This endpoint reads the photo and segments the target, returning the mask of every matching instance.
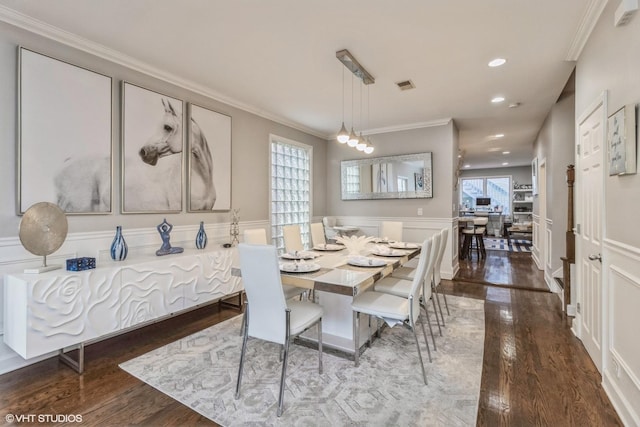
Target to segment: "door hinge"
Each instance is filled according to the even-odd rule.
[[[581,307],[579,301],[576,305],[576,309],[577,313],[580,313],[581,311]]]
[[[576,149],[577,147],[577,154],[580,155],[580,144],[577,144]]]

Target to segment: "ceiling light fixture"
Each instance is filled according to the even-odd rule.
[[[494,103],[500,103],[506,100],[505,99],[505,98],[501,96],[497,96],[493,98],[492,98],[491,102]]]
[[[510,154],[510,151],[503,151],[502,154],[505,155]]]
[[[498,67],[505,64],[506,63],[506,59],[502,58],[496,58],[492,60],[488,63],[489,68],[490,67]]]
[[[502,138],[506,135],[502,134],[496,134],[495,133],[494,138]]]
[[[369,129],[370,125],[370,95],[369,86],[367,86],[367,126]],[[367,146],[364,150],[365,154],[369,154],[373,153],[374,149],[373,145],[369,137],[365,137],[366,139]]]
[[[357,77],[361,80],[362,84],[369,85],[375,83],[375,80],[368,71],[364,69],[348,50],[344,49],[336,52],[336,56],[343,65],[353,73],[351,91],[352,92],[351,103],[352,114],[351,119],[351,131],[348,135],[346,142],[350,147],[354,147],[368,154],[373,153],[373,147],[369,150],[370,143],[367,138],[363,137],[361,130],[358,134],[355,130],[354,99],[354,89],[353,76]],[[344,125],[344,103],[343,105],[343,125],[338,135],[343,139],[345,134],[348,134]],[[360,94],[360,127],[362,127],[362,87],[361,85]],[[344,77],[343,79],[343,100],[344,98]]]
[[[344,81],[345,77],[344,68],[342,70],[342,125],[340,130],[337,135],[337,139],[339,143],[344,144],[349,140],[349,134],[345,126],[344,119],[345,111],[344,113],[345,95]]]

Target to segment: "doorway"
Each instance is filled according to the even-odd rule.
[[[603,295],[603,276],[601,259],[603,234],[604,214],[603,208],[604,192],[605,128],[607,109],[605,91],[580,118],[578,122],[578,145],[576,175],[576,212],[577,216],[576,245],[576,270],[577,276],[576,289],[578,306],[574,325],[576,334],[582,341],[589,355],[600,372],[602,371],[602,343]]]

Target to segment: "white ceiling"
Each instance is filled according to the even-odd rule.
[[[471,168],[530,164],[533,142],[544,119],[561,92],[575,64],[567,60],[585,35],[584,22],[595,0],[454,0],[346,0],[224,0],[0,0],[1,5],[113,50],[214,94],[221,100],[328,138],[336,134],[342,119],[342,83],[344,66],[335,58],[335,52],[347,48],[374,77],[376,83],[364,88],[364,122],[360,126],[359,85],[355,85],[355,128],[379,130],[412,127],[453,118],[460,131],[460,145]],[[351,73],[346,72],[346,123],[351,123]],[[417,88],[401,92],[394,83],[410,78]],[[488,68],[488,61],[501,56],[509,61],[500,68]],[[497,94],[507,99],[496,106],[489,102]],[[366,92],[369,88],[370,118],[366,115]],[[504,138],[497,140],[489,136],[503,132]],[[507,108],[513,102],[521,103],[520,108]]]

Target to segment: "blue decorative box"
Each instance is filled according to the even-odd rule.
[[[81,258],[67,259],[66,262],[66,269],[69,271],[79,271],[96,268],[95,258],[89,257],[79,257]]]

